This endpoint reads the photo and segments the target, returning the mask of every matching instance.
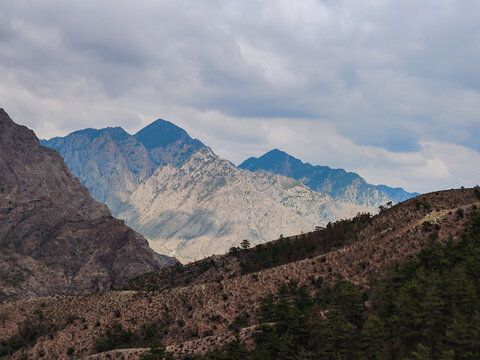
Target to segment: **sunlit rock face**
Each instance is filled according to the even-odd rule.
[[[99,130],[89,129],[75,132],[63,138],[55,138],[42,143],[58,150],[64,157],[72,172],[86,185],[97,200],[105,202],[111,209],[114,215],[125,220],[127,224],[146,237],[154,250],[172,255],[183,261],[189,261],[213,254],[226,252],[232,246],[237,246],[244,238],[256,243],[272,240],[281,235],[289,235],[311,230],[330,221],[351,216],[363,211],[375,211],[377,203],[361,204],[335,200],[330,195],[314,190],[291,178],[265,171],[252,172],[238,168],[228,161],[220,158],[198,140],[192,138],[182,129],[164,120],[158,120],[134,135],[129,135],[120,128],[110,128]]]

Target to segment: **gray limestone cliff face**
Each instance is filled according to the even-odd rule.
[[[107,128],[102,130],[88,129],[77,131],[63,138],[59,137],[47,141],[41,140],[42,145],[58,150],[74,175],[88,188],[92,196],[97,200],[107,204],[114,213],[121,208],[130,195],[142,181],[149,177],[157,166],[156,162],[151,159],[147,150],[140,142],[120,128]]]
[[[252,172],[239,169],[229,162],[220,158],[198,140],[190,138],[185,131],[166,121],[158,120],[127,139],[104,134],[109,130],[88,130],[91,137],[86,137],[81,130],[66,137],[53,139],[43,143],[59,150],[76,175],[91,189],[92,194],[103,197],[115,216],[124,219],[127,224],[147,237],[152,247],[156,250],[176,257],[183,261],[189,261],[213,254],[224,253],[244,239],[257,243],[273,240],[281,234],[290,235],[312,230],[317,226],[341,218],[350,217],[361,211],[375,211],[374,207],[363,205],[341,203],[322,193],[314,191],[296,180],[267,172]],[[149,169],[138,176],[140,169],[133,174],[132,168],[124,165],[134,162],[130,158],[143,158]],[[127,182],[132,185],[128,190],[120,179],[135,179]],[[105,173],[90,171],[101,167]],[[127,151],[124,144],[131,144]],[[85,142],[83,150],[80,142]],[[84,159],[81,163],[75,159]]]

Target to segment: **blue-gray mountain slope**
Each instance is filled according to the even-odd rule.
[[[238,168],[254,171],[261,169],[296,179],[301,181],[313,190],[329,194],[334,198],[343,201],[352,202],[363,205],[372,205],[376,203],[381,199],[385,197],[395,202],[399,202],[418,195],[418,193],[409,193],[400,188],[393,188],[383,185],[376,186],[369,184],[361,177],[357,174],[352,172],[348,172],[343,169],[333,169],[327,166],[314,166],[308,163],[304,163],[300,160],[278,149],[275,149],[258,158],[252,157],[244,161]]]

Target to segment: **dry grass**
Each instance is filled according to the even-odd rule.
[[[204,352],[231,339],[233,334],[228,328],[229,323],[245,311],[250,315],[250,319],[254,319],[261,298],[276,291],[278,285],[284,281],[297,280],[301,283],[309,283],[308,278],[322,276],[327,281],[333,281],[337,275],[341,275],[361,286],[366,287],[370,278],[379,276],[394,262],[414,254],[431,241],[445,242],[448,238],[459,239],[473,210],[480,207],[480,202],[470,189],[427,194],[405,202],[383,212],[374,218],[369,226],[357,234],[359,241],[319,256],[261,271],[257,273],[229,278],[225,272],[223,280],[218,281],[218,274],[227,271],[221,268],[206,273],[189,285],[159,292],[117,291],[97,295],[70,297],[64,296],[50,297],[5,304],[0,307],[4,322],[0,329],[0,338],[6,339],[17,332],[20,324],[27,319],[34,319],[41,310],[42,317],[56,323],[60,329],[50,337],[44,335],[27,352],[29,357],[35,357],[42,349],[48,358],[67,358],[65,350],[73,346],[76,355],[86,356],[92,353],[95,340],[103,334],[107,325],[117,321],[125,327],[139,332],[142,326],[156,321],[170,324],[163,340],[177,355],[195,351]],[[116,354],[125,358],[136,358],[138,350],[111,352],[111,359]],[[246,338],[250,337],[253,328],[242,330],[241,335]],[[423,224],[426,220],[433,224],[432,230],[427,230]],[[21,354],[17,352],[12,358],[20,358]],[[238,272],[233,263],[231,272]]]

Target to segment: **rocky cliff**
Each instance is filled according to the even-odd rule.
[[[41,146],[34,133],[25,127],[15,124],[4,110],[0,108],[0,247],[0,298],[23,298],[56,294],[81,294],[105,290],[118,285],[131,276],[172,264],[175,260],[155,253],[149,248],[146,240],[119,220],[112,217],[107,207],[93,199],[86,188],[73,176],[57,151]]]
[[[117,215],[125,219],[127,223],[145,235],[153,248],[186,260],[199,259],[212,254],[220,254],[226,252],[230,247],[239,245],[243,238],[255,243],[260,243],[277,238],[281,233],[285,236],[313,230],[315,226],[322,225],[339,218],[350,217],[369,208],[334,201],[330,196],[313,191],[296,180],[267,172],[251,172],[239,169],[226,160],[221,159],[205,147],[195,152],[181,167],[170,165],[159,167],[149,179],[139,185],[129,198],[128,206]]]
[[[329,196],[312,190],[296,180],[266,172],[252,172],[239,169],[229,162],[220,158],[197,139],[193,139],[182,129],[167,121],[157,120],[133,136],[129,135],[120,128],[96,130],[90,129],[75,132],[64,138],[55,138],[42,143],[58,150],[64,157],[71,170],[90,190],[97,200],[104,201],[111,209],[114,215],[125,220],[127,224],[147,237],[155,250],[173,255],[184,261],[189,261],[217,253],[223,253],[246,238],[255,244],[274,239],[281,234],[288,235],[311,230],[330,221],[351,216],[364,211],[377,211],[375,206],[342,203],[335,201]]]

